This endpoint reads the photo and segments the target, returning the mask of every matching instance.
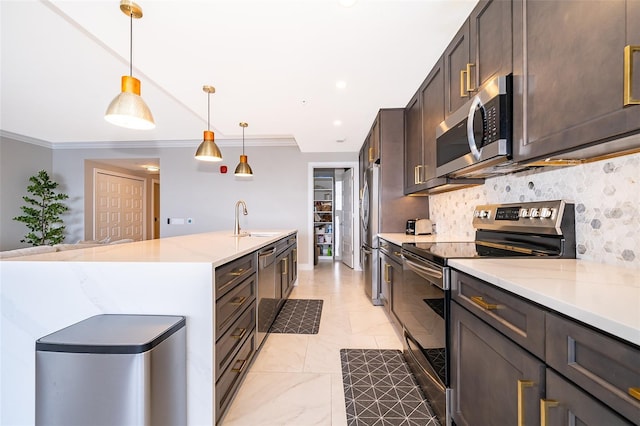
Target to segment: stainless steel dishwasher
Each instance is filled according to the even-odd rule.
[[[257,338],[256,347],[259,347],[262,343],[277,314],[280,307],[280,300],[276,291],[276,267],[275,263],[276,253],[276,246],[272,245],[261,249],[258,253],[258,280],[256,320],[257,327],[256,336]]]

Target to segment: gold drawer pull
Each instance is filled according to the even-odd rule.
[[[484,301],[483,297],[479,296],[472,296],[470,299],[477,305],[486,310],[496,310],[498,307],[498,305],[489,303],[485,301]]]
[[[241,360],[242,359],[238,359],[235,363],[233,369],[232,367],[231,371],[237,373],[242,373],[246,365],[247,361],[247,359]],[[239,364],[241,365],[239,367],[235,367]]]
[[[245,271],[243,268],[239,268],[237,271],[233,271],[229,273],[230,275],[234,276],[238,276],[242,275]]]
[[[235,331],[239,331],[239,334],[233,334],[230,336],[234,339],[240,340],[246,335],[247,329],[245,328],[239,328]]]
[[[524,421],[525,417],[524,402],[524,392],[525,388],[533,387],[534,382],[529,380],[518,380],[517,385],[518,385],[517,392],[517,404],[518,402],[517,411],[517,426],[524,426],[525,422]]]
[[[375,154],[375,149],[372,147],[370,147],[368,152],[369,154],[369,163],[374,162],[375,158],[374,152]]]
[[[624,106],[635,105],[640,105],[640,98],[633,98],[633,76],[634,72],[633,65],[633,58],[634,54],[640,54],[640,45],[627,45],[624,49],[624,69],[623,90]]]
[[[384,276],[385,282],[390,284],[391,282],[390,273],[391,265],[387,263],[385,266]]]
[[[628,390],[628,394],[634,398],[638,400],[640,400],[640,387],[630,387]]]
[[[229,302],[230,304],[235,305],[241,305],[245,302],[247,298],[243,296],[242,297],[238,297]]]
[[[557,401],[549,399],[541,399],[540,402],[540,425],[543,426],[547,426],[548,424],[548,412],[549,408],[556,407],[560,404]]]

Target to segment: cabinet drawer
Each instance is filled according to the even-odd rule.
[[[402,263],[401,251],[401,247],[397,245],[381,239],[379,241],[381,251],[385,252],[389,256],[390,260],[392,260],[398,263]]]
[[[546,398],[541,401],[541,408],[546,416],[546,426],[562,426],[574,424],[593,426],[625,426],[633,424],[622,418],[613,411],[551,370],[547,368],[546,379]]]
[[[630,388],[640,392],[640,349],[602,334],[582,325],[553,314],[547,314],[546,337],[546,358],[547,364],[601,401],[629,419],[640,422],[640,396],[636,393],[635,399],[630,393]]]
[[[226,331],[245,309],[249,304],[255,304],[256,278],[256,274],[253,274],[233,289],[227,293],[215,303],[215,332],[216,339]]]
[[[216,292],[215,296],[217,300],[233,287],[234,285],[242,281],[256,270],[256,253],[251,253],[229,263],[216,268],[215,273],[215,286]]]
[[[220,419],[236,392],[245,374],[249,367],[252,358],[255,352],[255,334],[253,331],[248,339],[247,339],[238,352],[232,359],[230,364],[222,374],[215,387],[216,415],[216,423]]]
[[[256,316],[255,304],[252,304],[241,316],[227,331],[224,335],[217,339],[215,347],[215,376],[217,380],[224,369],[228,365],[233,354],[240,346],[251,334],[255,328]]]
[[[545,313],[541,308],[490,284],[460,272],[453,270],[451,276],[452,298],[512,340],[528,350],[539,358],[544,360],[545,328]]]

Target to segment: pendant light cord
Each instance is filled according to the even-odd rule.
[[[133,33],[132,35],[133,29],[133,11],[130,11],[130,76],[132,76],[132,41]]]
[[[244,149],[245,143],[244,145],[245,135],[245,127],[242,127],[243,134],[242,139],[243,137],[242,142],[242,155],[245,155],[245,151]]]
[[[208,93],[208,113],[207,126],[207,130],[210,131],[210,93]]]

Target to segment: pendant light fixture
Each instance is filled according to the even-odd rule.
[[[253,176],[252,170],[247,161],[247,157],[244,153],[244,129],[249,125],[245,122],[240,122],[239,124],[242,129],[242,155],[240,155],[240,161],[235,170],[234,174],[237,176],[244,177],[249,176]]]
[[[122,0],[120,4],[120,8],[123,13],[130,17],[130,72],[128,76],[122,76],[121,81],[121,93],[114,98],[106,111],[105,118],[108,122],[118,126],[134,129],[146,130],[155,128],[155,123],[150,110],[140,95],[140,80],[132,76],[132,38],[133,18],[138,19],[143,16],[141,7],[135,3],[128,0]]]
[[[204,133],[204,137],[203,141],[199,146],[195,154],[195,158],[202,161],[214,162],[222,160],[222,155],[218,147],[214,141],[214,132],[210,131],[210,95],[215,92],[215,88],[212,86],[205,85],[202,90],[208,94],[208,108],[207,129]]]

